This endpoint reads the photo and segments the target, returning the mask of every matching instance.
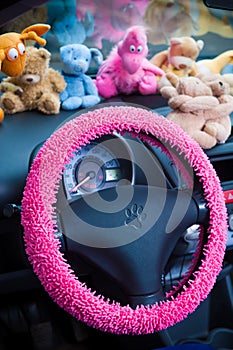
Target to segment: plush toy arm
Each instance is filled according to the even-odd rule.
[[[145,72],[148,71],[154,74],[159,76],[163,76],[165,73],[164,71],[157,66],[153,64],[152,64],[146,59],[144,59],[142,63],[142,67]]]
[[[177,96],[178,96],[178,94],[176,88],[172,86],[162,86],[164,87],[160,88],[160,92],[163,97],[166,98],[171,98]]]
[[[48,73],[48,77],[56,92],[62,92],[66,87],[66,83],[63,76],[57,71],[55,69],[51,68],[49,68]]]
[[[96,85],[95,86],[94,82],[91,77],[90,77],[86,75],[84,75],[83,78],[83,83],[86,95],[98,95],[98,91]]]
[[[207,120],[205,126],[203,130],[210,135],[214,136],[217,140],[218,143],[223,143],[227,140],[231,133],[231,120],[229,116],[228,116],[221,118],[221,120],[219,122],[213,119],[209,120]]]
[[[186,112],[193,112],[201,110],[206,110],[217,107],[219,104],[219,103],[218,99],[213,96],[198,96],[196,97],[192,97],[188,100],[186,101],[179,107],[181,111]]]
[[[14,84],[14,83],[6,81],[7,80],[3,80],[0,85],[0,92],[2,93],[6,93],[4,92],[10,91],[17,95],[21,96],[23,92],[23,89],[19,86]]]
[[[168,51],[166,50],[163,51],[158,53],[153,56],[150,60],[150,62],[154,65],[158,67],[161,67],[166,63],[168,55]]]
[[[185,111],[182,109],[182,105],[191,103],[191,102],[193,98],[187,95],[180,95],[182,94],[175,96],[170,98],[168,102],[168,104],[171,108],[175,110],[176,109],[180,109],[181,111]],[[192,111],[190,110],[189,110],[190,112]]]
[[[60,93],[60,101],[63,102],[69,97],[69,94],[67,90],[66,89],[64,90]]]
[[[225,94],[227,95],[222,95],[219,97],[218,98],[218,99],[221,105],[222,104],[229,103],[233,104],[233,96],[229,94]]]
[[[97,75],[97,76],[101,76],[101,75],[105,74],[109,75],[114,74],[114,70],[113,66],[115,65],[110,65],[108,61],[104,60],[106,61],[103,61],[98,70]]]
[[[233,104],[232,102],[230,103],[231,102],[227,103],[221,104],[215,109],[216,111],[218,116],[220,117],[224,117],[232,113],[233,111]]]
[[[105,70],[103,69],[104,70],[99,70],[99,71],[95,80],[95,84],[98,90],[98,92],[101,96],[105,98],[109,98],[118,94],[118,90],[117,87],[115,83],[114,76],[112,71]]]

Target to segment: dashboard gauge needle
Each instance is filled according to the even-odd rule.
[[[91,176],[89,175],[87,176],[74,187],[70,190],[70,193],[77,191],[77,189],[91,179]]]

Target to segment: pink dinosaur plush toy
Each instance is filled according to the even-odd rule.
[[[107,98],[121,94],[132,94],[138,92],[143,95],[154,94],[157,90],[157,81],[156,76],[163,76],[164,72],[163,70],[149,62],[147,58],[148,53],[147,38],[145,28],[141,26],[134,26],[129,28],[121,41],[112,50],[107,58],[102,64],[98,70],[96,80],[95,82],[99,93],[102,97]]]

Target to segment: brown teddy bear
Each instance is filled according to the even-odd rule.
[[[218,143],[224,143],[230,135],[230,127],[229,123],[230,119],[229,115],[233,110],[233,103],[228,101],[228,95],[223,94],[219,96],[220,92],[218,94],[217,84],[206,83],[197,77],[186,77],[178,78],[175,74],[171,73],[166,74],[167,79],[171,81],[171,86],[165,86],[161,88],[161,93],[163,97],[168,98],[168,105],[173,109],[167,116],[168,119],[176,123],[194,139],[198,142],[203,149],[209,149],[213,147]],[[222,87],[220,83],[218,87]],[[214,97],[213,90],[215,94]]]
[[[204,42],[201,40],[196,40],[188,36],[173,38],[170,39],[170,45],[168,49],[160,52],[154,55],[150,60],[150,62],[160,68],[165,72],[172,72],[178,76],[188,76],[190,75],[195,76],[197,72],[196,64],[196,60],[198,56],[204,45]]]
[[[25,49],[27,54],[25,67],[22,74],[16,77],[8,77],[4,79],[1,84],[1,90],[3,93],[1,97],[1,101],[2,107],[6,114],[12,114],[29,110],[38,110],[45,114],[57,114],[60,110],[60,98],[59,93],[65,89],[66,85],[64,78],[60,73],[52,68],[49,68],[50,59],[51,55],[49,51],[43,48],[38,48],[30,46]]]

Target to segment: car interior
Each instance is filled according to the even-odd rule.
[[[174,349],[233,350],[233,127],[233,47],[233,4],[226,0],[38,0],[10,0],[0,4],[0,106],[4,112],[0,124],[0,295],[0,350],[73,350],[112,349],[133,350]],[[172,39],[193,38],[199,50],[194,59],[195,67],[215,67],[211,73],[219,75],[221,89],[227,85],[228,90],[223,96],[215,95],[205,81],[206,94],[197,89],[196,95],[190,95],[178,87],[181,81],[187,81],[186,89],[192,89],[191,79],[197,79],[180,65],[180,75],[166,71],[163,65],[155,71],[157,54],[168,52],[168,68],[172,67],[171,52]],[[125,36],[136,27],[147,29],[142,35],[147,51],[142,63],[143,71],[139,83],[147,82],[138,89],[127,78],[119,68],[120,60],[107,61],[117,53],[119,59]],[[229,123],[227,136],[210,146],[205,146],[171,117],[180,113],[191,117],[188,127],[195,130],[196,116],[204,119],[207,100],[212,116],[223,113]],[[36,66],[39,75],[48,71],[53,85],[52,93],[44,82],[36,94],[34,88],[38,81],[17,85],[24,68],[28,79],[34,80]],[[70,58],[75,51],[77,61],[83,46],[90,56],[81,67],[82,75],[71,69]],[[6,74],[5,61],[13,68],[15,58],[9,55],[12,48],[15,55],[26,58],[19,74]],[[76,89],[82,92],[89,85],[95,100],[75,98]],[[44,91],[52,102],[40,106],[39,101]],[[195,113],[189,113],[188,107],[179,108],[182,103],[193,106],[199,100]],[[130,53],[141,53],[145,47],[130,45]],[[154,83],[154,90],[146,93],[144,88],[148,81]],[[29,60],[30,47],[42,54]],[[17,39],[8,42],[7,33],[17,33]],[[134,61],[128,61],[127,68],[133,72]],[[107,80],[116,70],[116,80]],[[117,85],[115,92],[109,93],[113,84]],[[65,100],[65,92],[73,97]],[[26,71],[26,65],[35,65]],[[177,59],[182,60],[183,52]],[[39,29],[32,27],[39,24]]]

